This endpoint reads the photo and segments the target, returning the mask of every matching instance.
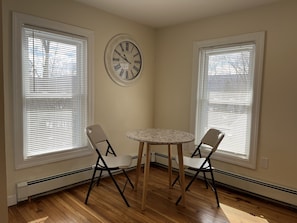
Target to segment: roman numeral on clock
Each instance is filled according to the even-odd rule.
[[[122,65],[118,64],[114,66],[114,68],[116,71],[120,69],[122,67],[120,66]]]

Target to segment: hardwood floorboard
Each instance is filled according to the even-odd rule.
[[[205,188],[204,182],[197,180],[187,192],[187,198],[186,207],[174,204],[180,193],[178,184],[173,188],[169,189],[167,168],[157,167],[152,165],[151,168],[148,188],[146,209],[141,211],[142,189],[142,176],[140,179],[137,191],[132,190],[127,183],[125,194],[131,207],[127,207],[110,178],[103,178],[98,187],[94,187],[89,198],[88,205],[83,204],[88,188],[88,184],[81,185],[76,187],[49,195],[37,198],[9,207],[9,223],[27,223],[33,221],[37,223],[45,222],[50,223],[116,223],[120,222],[129,223],[156,223],[160,222],[177,223],[224,223],[228,222],[235,223],[271,223],[296,222],[297,216],[296,210],[289,209],[283,206],[220,187],[218,189],[221,207],[217,209],[214,193],[209,189]],[[123,175],[119,174],[116,178],[120,185],[120,188],[124,186],[125,180]],[[135,170],[133,170],[128,173],[132,180],[134,180]],[[186,181],[190,180],[186,177]]]

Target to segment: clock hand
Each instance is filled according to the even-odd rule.
[[[123,56],[123,55],[116,50],[114,51],[124,60],[130,64],[131,64],[131,61],[130,63],[126,57],[126,55]]]
[[[125,54],[124,53],[124,57],[122,57],[124,60],[130,64],[132,63],[129,61],[128,60]]]

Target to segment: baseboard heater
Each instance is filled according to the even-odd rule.
[[[215,177],[219,184],[244,193],[267,200],[296,209],[297,209],[297,190],[269,183],[251,178],[233,173],[225,171],[219,169],[215,169]]]
[[[236,190],[256,196],[260,197],[263,199],[269,200],[292,208],[297,209],[297,190],[270,183],[237,174],[219,169],[215,169],[215,178],[218,183],[225,186],[230,188]],[[155,153],[155,162],[157,165],[168,166],[168,156],[163,154]],[[173,169],[178,168],[175,162],[172,162]],[[189,171],[185,173],[191,175],[194,173]]]
[[[269,188],[277,190],[288,193],[295,195],[297,195],[297,191],[292,189],[287,188],[275,185],[261,181],[250,178],[249,178],[239,175],[229,172],[224,171],[222,170],[216,169],[215,172],[223,175],[235,178],[252,183]]]
[[[51,193],[81,184],[85,183],[90,180],[91,176],[92,176],[93,170],[92,166],[79,169],[54,175],[46,177],[18,183],[16,186],[17,196],[17,202],[25,201],[25,200],[47,194]],[[137,156],[133,156],[132,164],[131,169],[135,168],[136,164]],[[107,176],[107,172],[104,172],[103,177]]]
[[[265,198],[291,207],[297,210],[297,190],[258,180],[237,174],[218,169],[215,172],[215,177],[218,182],[223,185],[228,186],[233,189],[235,189],[258,196],[265,199]],[[87,167],[42,178],[29,181],[23,182],[17,184],[17,202],[23,201],[31,198],[49,193],[82,183],[86,183],[91,177],[93,168],[91,166]],[[151,161],[158,165],[164,166],[166,167],[168,163],[168,158],[165,154],[153,153]],[[137,156],[133,156],[132,169],[136,166]],[[177,165],[173,162],[173,168],[177,169]],[[192,174],[191,172],[187,172],[187,174]]]
[[[38,179],[32,180],[33,181],[22,182],[17,184],[17,202],[27,200],[35,196],[38,196],[42,194],[48,193],[52,191],[64,188],[70,185],[72,185],[89,180],[92,173],[92,166],[80,169],[59,174]]]

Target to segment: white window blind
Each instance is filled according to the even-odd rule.
[[[92,150],[88,146],[85,131],[86,126],[93,123],[93,81],[94,32],[83,28],[20,13],[12,12],[13,45],[13,94],[15,166],[17,169],[35,166],[84,156],[92,154]]]
[[[198,41],[194,43],[194,59],[193,82],[191,120],[191,129],[195,134],[197,143],[209,128],[216,128],[222,130],[225,134],[224,138],[213,158],[222,161],[250,168],[256,168],[258,130],[260,111],[261,87],[265,32],[256,32],[247,34],[203,41]]]
[[[253,83],[254,59],[255,44],[241,44],[243,45],[201,49],[201,55],[204,62],[202,65],[203,82],[201,84],[202,93],[199,99],[200,117],[201,123],[199,126],[202,136],[210,128],[217,128],[223,131],[226,135],[218,150],[245,156],[249,156],[251,120],[251,112],[253,88]]]
[[[23,33],[23,48],[22,57],[23,70],[22,74],[23,98],[23,112],[24,158],[56,152],[81,148],[87,145],[84,129],[87,124],[87,87],[86,52],[87,42],[85,38],[77,36],[41,29],[36,27],[24,26],[22,31]]]

